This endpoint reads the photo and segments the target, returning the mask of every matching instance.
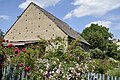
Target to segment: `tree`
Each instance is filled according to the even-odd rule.
[[[91,26],[84,29],[81,35],[81,36],[87,40],[91,45],[92,50],[93,49],[98,48],[102,50],[106,50],[107,43],[109,42],[109,38],[112,38],[113,36],[113,34],[109,32],[109,28],[107,28],[101,25],[100,27],[98,24],[91,24]]]
[[[2,32],[1,28],[0,30],[0,38],[4,36],[4,32]]]

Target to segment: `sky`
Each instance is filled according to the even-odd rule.
[[[69,25],[75,30],[81,33],[85,28],[90,26],[91,23],[93,23],[105,26],[105,27],[109,28],[110,32],[113,33],[114,37],[115,38],[120,39],[120,0],[0,0],[0,29],[5,32],[11,27],[16,20],[17,18],[17,16],[21,15],[21,14],[24,10],[29,4],[30,2],[34,2],[35,3],[49,12],[58,18],[62,20],[68,24]]]

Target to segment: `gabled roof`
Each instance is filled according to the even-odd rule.
[[[81,37],[79,33],[75,31],[66,23],[56,17],[44,9],[32,2],[30,4],[24,11],[21,15],[25,14],[24,13],[30,5],[34,5],[35,6],[41,11],[51,20],[56,24],[56,26],[60,28],[65,34],[74,39],[76,39],[80,38],[81,42],[86,44],[89,45],[90,45],[85,39]],[[20,16],[12,26],[7,32],[6,35],[14,25],[19,19],[21,16]]]
[[[80,36],[81,35],[77,33],[79,32],[74,31],[69,25],[56,17],[44,9],[32,2],[31,4],[33,4],[37,7],[47,16],[48,16],[48,18],[52,20],[60,29],[70,37],[76,39],[80,38],[81,42],[86,43],[84,44],[90,45],[84,38]]]

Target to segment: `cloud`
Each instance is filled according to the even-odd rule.
[[[0,19],[4,20],[8,20],[10,17],[7,15],[0,15]]]
[[[100,17],[104,20],[111,21],[120,21],[120,16],[118,15],[107,15]]]
[[[120,30],[120,23],[117,23],[109,21],[93,21],[95,22],[91,22],[84,27],[90,27],[91,24],[98,24],[100,27],[101,25],[106,27],[113,31],[117,31]]]
[[[110,28],[110,27],[112,23],[109,21],[94,21],[96,22],[91,22],[84,27],[90,27],[91,24],[96,24],[104,26],[108,28]]]
[[[31,2],[33,2],[42,7],[45,7],[54,6],[61,0],[26,0],[26,1],[19,5],[19,8],[25,9]]]
[[[87,16],[91,15],[96,17],[97,16],[101,16],[112,10],[116,9],[120,7],[120,0],[74,0],[74,2],[72,3],[75,7],[76,5],[76,8],[70,12],[66,15],[65,15],[64,19],[68,19],[72,17],[80,17]]]

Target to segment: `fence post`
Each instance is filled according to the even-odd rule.
[[[107,76],[107,80],[110,80],[110,76],[108,74]]]
[[[105,75],[103,73],[103,80],[105,80]]]
[[[113,76],[111,76],[111,80],[113,80]]]
[[[89,80],[90,75],[88,71],[88,80]]]
[[[117,77],[115,75],[115,80],[117,80]]]
[[[99,80],[103,80],[101,78],[101,74],[99,74]]]
[[[94,80],[96,80],[97,79],[98,80],[98,74],[99,73],[94,73]]]

